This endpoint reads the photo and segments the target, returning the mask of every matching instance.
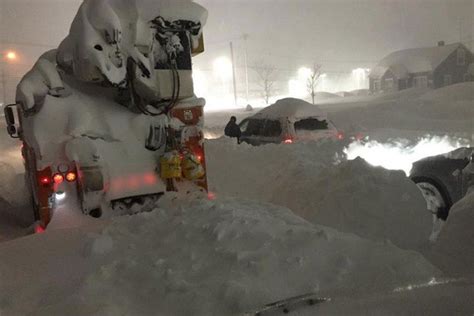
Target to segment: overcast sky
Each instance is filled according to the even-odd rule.
[[[473,40],[474,0],[205,0],[197,0],[209,10],[209,20],[205,30],[206,47],[207,51],[205,55],[197,58],[196,63],[203,69],[211,67],[211,61],[217,56],[229,54],[229,42],[234,41],[237,63],[243,64],[243,47],[242,34],[248,34],[248,52],[250,63],[264,59],[289,70],[304,64],[309,65],[314,62],[321,63],[327,71],[348,71],[357,67],[370,67],[385,55],[395,50],[407,48],[435,45],[439,40],[444,40],[448,43],[459,41],[461,36],[466,43],[471,45]],[[67,32],[70,24],[81,2],[76,0],[0,0],[2,41],[2,49],[17,49],[22,56],[23,64],[30,65],[43,51],[58,45]],[[22,70],[18,70],[19,77]]]

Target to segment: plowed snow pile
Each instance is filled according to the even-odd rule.
[[[221,194],[250,198],[285,206],[289,208],[297,214],[314,223],[332,227],[342,232],[353,233],[372,240],[381,241],[389,240],[398,246],[404,248],[417,249],[427,242],[432,228],[432,217],[426,209],[426,203],[416,185],[406,177],[402,171],[391,171],[371,166],[361,159],[337,164],[343,156],[342,145],[335,143],[311,143],[288,145],[268,145],[257,147],[235,144],[227,139],[220,139],[207,142],[209,174],[212,189]]]
[[[474,275],[474,192],[471,193],[454,205],[450,210],[448,219],[439,236],[434,248],[435,261],[443,270],[453,274],[461,274]]]
[[[0,315],[229,315],[246,311],[281,298],[312,291],[324,293],[368,293],[393,290],[397,286],[428,281],[441,273],[415,252],[401,250],[390,244],[376,243],[329,229],[315,226],[297,217],[285,208],[229,199],[223,199],[211,202],[206,200],[163,201],[163,208],[150,213],[118,218],[107,224],[97,233],[78,230],[53,231],[0,245]]]

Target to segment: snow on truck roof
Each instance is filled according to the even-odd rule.
[[[369,76],[372,78],[377,78],[381,77],[390,69],[396,77],[401,78],[405,77],[410,73],[430,72],[435,70],[449,55],[462,45],[461,43],[454,43],[448,45],[432,47],[418,48],[402,50],[394,52],[383,58],[371,72]]]
[[[321,117],[326,118],[327,114],[323,111],[316,105],[311,104],[305,101],[300,99],[290,98],[286,98],[277,101],[276,103],[269,106],[263,109],[259,112],[255,114],[252,118],[259,119],[278,119],[284,117],[304,118],[305,117]]]

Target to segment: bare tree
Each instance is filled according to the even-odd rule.
[[[312,99],[312,103],[315,104],[316,89],[319,83],[320,83],[321,73],[321,65],[315,63],[311,69],[311,73],[307,79],[307,90],[310,95],[311,95]]]
[[[270,64],[266,64],[263,62],[256,62],[252,68],[254,69],[258,76],[258,84],[262,90],[261,91],[263,97],[267,105],[269,104],[269,101],[273,94],[275,89],[274,89],[277,73],[276,67]]]

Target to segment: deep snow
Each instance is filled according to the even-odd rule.
[[[0,265],[0,311],[6,315],[92,315],[151,315],[228,315],[241,313],[277,299],[311,291],[333,296],[340,295],[368,294],[392,290],[403,285],[426,282],[442,274],[416,252],[403,251],[388,243],[376,243],[348,234],[339,233],[332,229],[313,225],[299,218],[285,208],[238,199],[219,199],[215,201],[188,198],[179,202],[173,199],[162,200],[162,208],[152,212],[129,217],[122,217],[103,223],[100,229],[59,230],[6,243],[1,246],[2,258]]]
[[[323,143],[303,143],[288,145],[269,145],[258,147],[243,144],[237,145],[233,140],[221,139],[207,142],[207,148],[210,184],[211,189],[217,193],[245,198],[250,198],[288,207],[297,214],[314,223],[328,226],[344,232],[353,233],[366,238],[379,241],[391,240],[394,244],[404,248],[418,248],[426,243],[431,230],[432,221],[430,213],[426,209],[426,204],[415,184],[408,179],[402,171],[392,171],[372,167],[361,159],[337,163],[344,158],[341,144],[330,141]]]
[[[312,290],[335,299],[317,308],[324,315],[408,314],[472,314],[473,281],[466,276],[472,273],[471,215],[474,203],[471,195],[453,208],[456,215],[446,224],[432,253],[426,249],[432,223],[421,194],[402,172],[372,167],[361,160],[345,161],[344,144],[331,142],[255,147],[240,145],[229,139],[217,139],[206,143],[211,189],[218,200],[162,200],[159,209],[150,213],[95,222],[84,227],[56,230],[0,244],[0,315],[41,314],[117,315],[120,311],[125,314],[226,314],[243,312],[274,300]],[[418,126],[402,122],[400,111],[415,112],[407,108],[420,100],[419,92],[409,91],[397,96],[359,97],[359,101],[336,105],[322,105],[330,114],[341,119],[336,125],[344,127],[359,124],[381,140],[403,135],[413,141],[428,130],[436,130],[436,121],[443,123],[440,134],[450,129],[460,135],[468,135],[471,127],[463,115],[446,121],[441,106],[433,107],[435,119],[422,119]],[[1,200],[0,235],[10,239],[25,231],[17,221],[19,217],[8,208],[18,206],[9,192],[24,193],[24,189],[12,191],[11,181],[18,181],[18,171],[5,166],[0,188],[8,195]],[[469,107],[470,83],[422,94],[426,96],[452,91],[452,98],[464,98],[459,107]],[[207,126],[219,133],[231,114],[238,113],[240,118],[254,112],[240,111],[208,115]],[[444,275],[438,268],[446,272],[455,272],[463,277],[447,284],[429,283],[434,278],[442,281]],[[440,95],[424,105],[440,104]],[[19,154],[14,162],[21,167]],[[288,206],[290,210],[266,202]],[[8,148],[19,147],[8,141]],[[420,250],[432,263],[423,258]],[[10,164],[14,160],[3,158]]]

